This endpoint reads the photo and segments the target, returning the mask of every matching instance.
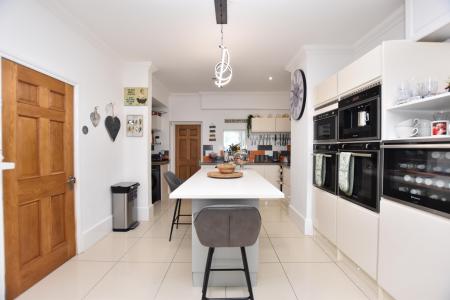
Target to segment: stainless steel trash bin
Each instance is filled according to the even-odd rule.
[[[137,220],[137,196],[139,183],[135,182],[122,182],[111,186],[112,198],[113,224],[113,231],[127,231],[136,228],[139,224]]]

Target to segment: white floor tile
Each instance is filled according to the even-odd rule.
[[[367,299],[366,297],[348,278],[334,263],[283,263],[287,275],[294,288],[296,294],[299,299],[306,300],[335,300],[339,299],[352,300],[360,300]]]
[[[289,222],[264,222],[263,225],[269,237],[301,237],[305,236],[303,234],[297,226],[296,224],[291,221]]]
[[[156,297],[157,300],[172,300],[176,299],[191,300],[197,300],[201,299],[201,287],[192,287],[192,267],[190,263],[172,263]],[[207,296],[216,298],[221,297],[225,297],[225,288],[221,287],[212,287],[208,289]]]
[[[143,238],[137,241],[133,247],[131,247],[122,259],[122,261],[135,262],[171,262],[174,257],[179,246],[181,242],[181,239],[173,239],[170,243],[167,238],[154,238],[150,239],[146,238]]]
[[[156,222],[143,236],[145,238],[165,238],[168,240],[169,238],[171,226],[171,220],[169,221],[162,219]],[[172,238],[182,238],[186,232],[186,231],[188,227],[187,225],[179,225],[178,229],[177,229],[175,224],[173,231]]]
[[[135,300],[144,299],[154,299],[170,264],[168,263],[131,263],[121,262],[116,265],[113,268],[102,280],[88,295],[86,299],[95,300],[131,299]]]
[[[135,229],[125,232],[113,232],[112,235],[130,237],[142,237],[149,229],[153,224],[154,223],[154,219],[153,221],[140,221],[138,227],[135,228]]]
[[[271,238],[271,241],[276,252],[281,262],[331,262],[331,260],[326,254],[315,242],[312,238]]]
[[[119,261],[121,257],[125,254],[127,250],[133,246],[138,240],[138,238],[127,237],[123,235],[115,235],[113,232],[98,242],[90,248],[73,259],[78,260],[101,261]]]
[[[257,284],[253,288],[254,298],[260,300],[270,300],[275,299],[292,300],[296,299],[294,292],[281,266],[279,263],[263,263],[259,265],[259,271],[257,277]],[[246,287],[226,287],[226,297],[245,297],[249,295]]]
[[[178,249],[173,261],[176,262],[191,262],[192,260],[192,239],[189,237],[185,237],[181,243],[180,247]]]
[[[77,300],[82,299],[95,285],[111,268],[114,263],[110,262],[92,262],[71,260],[60,267],[21,295],[18,299],[23,300],[27,299],[34,300],[62,300],[60,299],[69,300],[75,299]]]
[[[276,254],[274,249],[269,239],[270,238],[259,238],[259,251],[260,249],[259,256],[259,261],[262,262],[279,262],[279,261]]]

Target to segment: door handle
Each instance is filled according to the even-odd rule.
[[[66,183],[71,184],[72,184],[72,185],[76,183],[76,177],[72,176],[69,176],[66,182]]]

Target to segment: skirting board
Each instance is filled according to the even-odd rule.
[[[312,219],[310,218],[306,218],[291,205],[290,204],[289,207],[290,216],[292,216],[295,222],[302,230],[305,235],[313,235],[313,228]]]
[[[90,247],[105,236],[112,231],[112,214],[99,222],[87,230],[82,233],[81,238],[78,239],[77,248],[77,253],[81,253]]]
[[[146,221],[150,220],[150,216],[153,215],[153,205],[149,206],[145,206],[137,207],[138,219],[138,221]]]

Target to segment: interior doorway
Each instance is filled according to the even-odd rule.
[[[2,59],[2,82],[3,104],[2,117],[3,135],[2,139],[5,161],[15,162],[15,169],[4,172],[4,204],[6,283],[7,298],[12,299],[24,291],[76,254],[74,199],[74,186],[73,99],[74,87],[66,83],[6,59]]]
[[[200,169],[201,137],[201,125],[195,124],[190,124],[188,125],[175,125],[175,172],[178,177],[184,180],[187,179],[195,173]]]

